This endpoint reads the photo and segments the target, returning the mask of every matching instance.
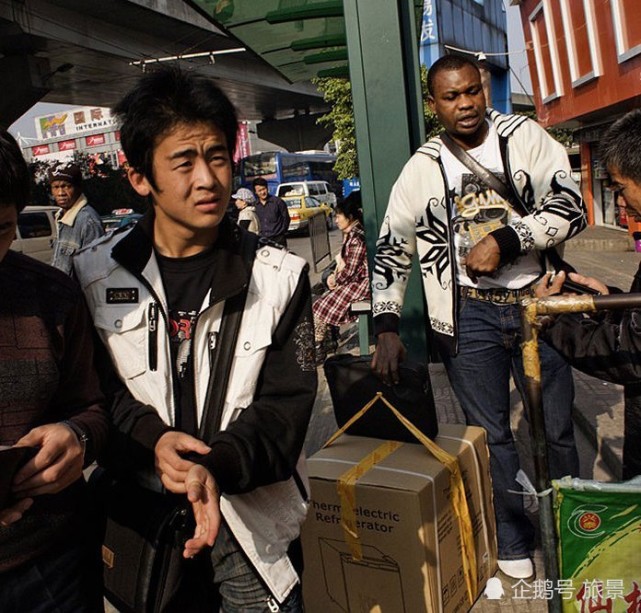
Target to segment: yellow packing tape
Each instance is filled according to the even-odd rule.
[[[370,409],[380,399],[423,446],[440,462],[445,466],[450,473],[451,499],[453,511],[456,517],[461,537],[461,555],[469,602],[473,604],[477,589],[477,574],[476,553],[470,516],[462,478],[457,458],[442,449],[420,431],[387,400],[380,391],[325,443],[324,447],[329,446]],[[355,486],[357,481],[373,467],[399,448],[403,444],[396,441],[386,441],[341,476],[338,481],[337,488],[341,504],[341,521],[346,541],[355,559],[362,560],[362,553],[360,539],[357,531],[355,514],[356,502]]]

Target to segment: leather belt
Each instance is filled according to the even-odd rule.
[[[530,297],[534,295],[532,286],[518,289],[495,288],[489,289],[478,289],[460,285],[459,291],[461,298],[469,298],[499,304],[516,304],[526,297]]]

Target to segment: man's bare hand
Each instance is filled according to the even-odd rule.
[[[603,283],[597,279],[591,277],[585,276],[578,273],[571,272],[568,277],[573,281],[580,284],[591,288],[598,292],[602,295],[608,295],[609,291],[608,287]]]
[[[13,483],[13,492],[19,498],[58,493],[80,478],[82,474],[84,458],[84,449],[77,436],[71,428],[61,423],[55,423],[36,427],[18,441],[15,446],[28,446],[39,447],[37,454],[32,458],[16,473]]]
[[[25,498],[20,500],[15,504],[0,511],[0,526],[5,527],[20,520],[25,512],[30,508],[33,502],[33,498]]]
[[[560,294],[562,290],[562,286],[566,278],[566,272],[561,271],[554,276],[552,282],[550,283],[553,273],[547,272],[534,287],[534,294],[536,298],[542,298],[555,295]]]
[[[564,291],[563,286],[566,280],[566,273],[560,270],[553,278],[550,284],[551,273],[546,273],[534,288],[534,293],[537,298],[541,298],[561,294],[574,295],[574,292],[570,292]],[[608,288],[600,281],[594,278],[581,275],[570,271],[569,276],[570,280],[593,289],[603,295],[609,294]]]
[[[490,276],[497,270],[500,264],[500,259],[501,253],[497,242],[491,235],[487,235],[474,246],[463,260],[462,264],[465,269],[468,276],[475,283],[478,277],[483,276]]]
[[[181,457],[185,454],[192,452],[205,455],[212,450],[202,441],[185,433],[174,431],[169,431],[162,435],[158,440],[155,447],[155,467],[164,487],[171,492],[178,494],[186,493],[185,481],[189,470],[194,466],[194,462]]]
[[[220,496],[213,476],[205,467],[196,464],[191,467],[186,476],[186,490],[188,499],[191,504],[196,522],[194,536],[186,542],[183,555],[186,559],[194,556],[207,546],[211,547],[214,543],[219,530],[221,519],[219,500]]]
[[[403,362],[406,356],[406,350],[400,339],[399,335],[394,332],[382,332],[377,337],[377,344],[371,365],[372,371],[387,385],[397,384],[399,381],[399,375],[398,368],[400,363]]]

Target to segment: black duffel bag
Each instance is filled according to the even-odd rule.
[[[437,436],[438,430],[435,405],[429,374],[426,366],[418,363],[404,362],[399,365],[400,383],[389,386],[383,383],[371,370],[371,356],[356,356],[344,354],[330,357],[324,362],[324,369],[330,392],[337,424],[340,428],[379,393],[418,429],[431,439]],[[348,428],[347,434],[416,443],[415,438],[380,399],[358,420]]]

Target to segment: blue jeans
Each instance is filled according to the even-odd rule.
[[[498,304],[462,297],[459,310],[458,353],[456,357],[444,356],[443,360],[452,386],[466,416],[467,424],[484,427],[487,432],[497,529],[499,559],[519,559],[528,556],[533,545],[534,527],[525,515],[523,497],[507,490],[522,490],[515,479],[519,466],[519,460],[510,424],[510,372],[524,401],[524,375],[520,346],[521,340],[519,304]],[[571,412],[574,396],[574,389],[571,368],[554,349],[540,340],[539,344],[542,378],[542,400],[545,423],[550,477],[557,478],[568,474],[578,477],[579,463],[574,439]]]
[[[284,602],[279,605],[264,584],[232,535],[225,522],[222,522],[220,530],[211,553],[214,578],[214,582],[218,587],[220,598],[220,610],[224,613],[266,613],[279,611],[285,613],[302,613],[303,609],[301,587],[300,583],[292,590]]]

